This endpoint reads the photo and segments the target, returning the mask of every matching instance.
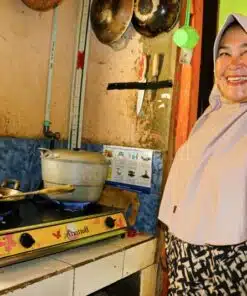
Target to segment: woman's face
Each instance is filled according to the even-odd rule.
[[[239,25],[234,25],[227,30],[223,36],[220,42],[218,54],[216,61],[215,70],[215,77],[216,83],[224,98],[229,100],[233,102],[238,102],[247,101],[247,35],[243,29]]]

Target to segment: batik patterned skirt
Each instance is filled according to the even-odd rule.
[[[187,243],[175,237],[167,231],[165,235],[167,260],[169,280],[170,284],[169,285],[168,295],[174,296],[187,295],[195,296],[200,295],[213,295],[217,296],[232,295],[247,295],[247,242],[237,245],[220,247],[207,245],[200,246]]]

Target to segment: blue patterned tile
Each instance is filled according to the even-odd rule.
[[[31,190],[37,189],[40,185],[41,181],[41,168],[39,147],[44,147],[48,148],[50,145],[50,140],[36,140],[30,139],[8,138],[0,138],[0,179],[1,183],[4,179],[16,179],[20,181],[21,185],[20,190],[26,191]]]
[[[42,147],[45,148],[50,148],[51,142],[49,139],[30,139],[8,138],[1,137],[0,140],[0,182],[7,178],[10,179],[18,179],[21,183],[20,191],[21,190],[25,191],[38,189],[42,181],[41,174],[41,170],[40,153],[38,148]],[[134,227],[137,231],[150,233],[154,234],[156,232],[157,218],[158,211],[161,195],[161,191],[163,171],[163,154],[159,151],[154,151],[153,155],[152,170],[152,181],[151,194],[146,194],[138,192],[140,203],[140,208],[136,223]],[[82,143],[81,148],[88,151],[101,152],[103,151],[103,145]],[[67,141],[54,141],[54,148],[67,148]]]

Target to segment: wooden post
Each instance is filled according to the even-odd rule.
[[[178,105],[177,112],[177,122],[175,140],[176,143],[175,148],[176,152],[182,144],[186,141],[189,134],[193,126],[197,119],[198,98],[199,90],[200,69],[201,59],[202,30],[203,20],[203,0],[196,0],[196,5],[194,1],[192,1],[191,14],[191,24],[197,31],[200,36],[199,42],[195,48],[193,54],[192,62],[188,65],[182,65],[180,71],[180,89]]]
[[[180,50],[177,51],[177,57],[175,79],[175,83],[173,93],[173,97],[171,117],[170,131],[167,160],[164,175],[164,179],[166,180],[176,152],[179,147],[186,141],[190,131],[197,119],[198,98],[199,90],[200,67],[201,61],[201,46],[203,19],[203,12],[204,0],[193,0],[191,8],[191,25],[195,27],[200,36],[200,40],[195,49],[194,50],[191,65],[183,65],[179,63]],[[158,244],[160,251],[158,251],[157,256],[158,261],[160,261],[159,257],[163,257],[161,260],[165,261],[164,241],[161,237],[165,234],[160,226],[159,231],[159,239]],[[163,272],[163,287],[162,296],[166,296],[168,293],[168,282],[167,273]],[[185,18],[186,0],[182,0],[182,8],[180,18],[180,25],[183,26]]]
[[[203,24],[203,10],[204,0],[193,0],[193,7],[192,24],[196,29],[200,37],[200,41],[199,42],[194,50],[194,52],[192,60],[192,71],[193,73],[191,83],[193,86],[191,89],[191,100],[189,118],[189,122],[188,126],[190,131],[195,123],[197,119],[198,102],[199,88],[200,75],[201,55],[202,42]]]
[[[142,270],[141,269],[140,280],[140,296],[155,296],[156,286],[157,267],[157,264],[154,264],[150,266]]]

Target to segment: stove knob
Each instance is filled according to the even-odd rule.
[[[114,228],[115,224],[115,220],[111,217],[107,217],[105,220],[105,225],[109,228]]]
[[[23,233],[20,238],[20,242],[23,247],[26,248],[30,248],[35,242],[35,241],[31,235],[27,233]]]

